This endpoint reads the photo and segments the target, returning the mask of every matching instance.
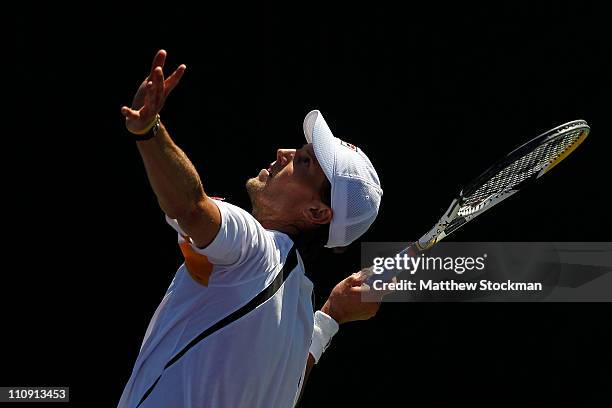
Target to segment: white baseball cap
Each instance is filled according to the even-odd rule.
[[[308,143],[312,143],[316,157],[319,163],[331,185],[331,204],[333,215],[330,225],[328,242],[325,246],[329,248],[347,246],[366,232],[377,216],[382,194],[379,178],[371,162],[361,149],[334,136],[328,126],[321,113],[317,110],[313,110],[306,115],[303,125],[304,134]]]

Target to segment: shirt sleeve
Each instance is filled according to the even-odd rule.
[[[179,242],[187,241],[196,253],[206,256],[212,264],[227,266],[236,264],[242,262],[258,248],[265,245],[266,236],[265,230],[252,215],[240,208],[231,204],[221,201],[213,200],[219,209],[221,216],[221,223],[219,231],[211,243],[204,248],[199,248],[194,244],[189,236],[182,229],[176,220],[166,216],[167,223],[175,229],[179,235]]]

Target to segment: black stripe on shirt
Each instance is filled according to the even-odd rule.
[[[237,320],[249,313],[272,297],[282,285],[288,277],[291,272],[297,265],[297,259],[295,245],[289,252],[282,270],[266,288],[246,304],[232,313],[211,326],[202,332],[191,341],[171,359],[168,361],[163,370],[167,369],[175,363],[192,348],[200,342],[217,331]],[[136,407],[137,408],[143,403],[153,390],[163,375],[163,372],[146,391],[139,402]]]

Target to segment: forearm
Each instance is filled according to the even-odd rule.
[[[147,175],[152,188],[157,197],[160,207],[170,218],[178,218],[182,215],[188,214],[197,208],[198,203],[204,199],[205,195],[200,178],[191,162],[186,155],[172,140],[163,123],[154,138],[136,143],[144,163]]]
[[[315,363],[314,357],[309,352],[307,359],[306,367],[303,380],[302,381],[300,392],[296,405],[298,404],[301,399],[303,395],[305,387],[311,371]]]
[[[302,387],[300,391],[300,399],[303,392],[308,378],[313,367],[329,343],[331,339],[338,329],[338,319],[329,306],[330,302],[328,301],[321,309],[321,311],[315,313],[313,332],[310,350],[307,359],[306,366],[302,383]],[[320,312],[326,314],[326,316],[321,314]]]
[[[329,344],[332,338],[338,330],[340,324],[352,321],[368,319],[375,315],[380,306],[380,302],[366,302],[362,301],[362,292],[369,289],[364,289],[363,282],[366,276],[359,273],[355,273],[346,278],[335,286],[325,304],[321,307],[320,312],[315,312],[314,320],[313,335],[309,354],[307,359],[305,372],[300,393],[300,399],[310,372]]]

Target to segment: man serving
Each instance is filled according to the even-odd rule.
[[[166,52],[161,49],[155,56],[150,73],[137,90],[131,107],[121,107],[127,128],[134,136],[150,182],[168,222],[178,233],[184,260],[150,322],[131,375],[119,402],[119,407],[291,407],[296,403],[305,379],[342,323],[370,318],[378,311],[379,303],[361,301],[362,291],[369,290],[360,274],[353,274],[336,285],[321,310],[314,312],[311,300],[313,285],[306,275],[302,256],[316,246],[346,247],[365,232],[377,216],[382,193],[378,176],[371,162],[362,150],[333,136],[321,113],[315,110],[307,114],[304,120],[305,145],[298,149],[278,149],[275,161],[246,184],[252,207],[251,214],[233,205],[207,196],[198,173],[183,151],[173,142],[159,115],[167,96],[178,84],[187,66],[181,65],[166,79],[163,72]]]

